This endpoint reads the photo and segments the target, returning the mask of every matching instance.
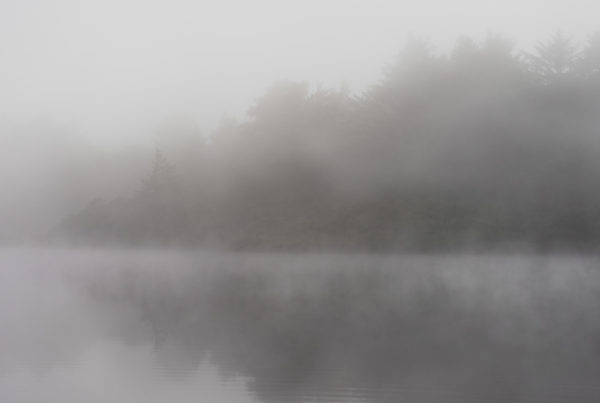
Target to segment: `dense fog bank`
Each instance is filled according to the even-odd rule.
[[[479,44],[464,38],[447,54],[435,53],[426,42],[412,41],[386,69],[381,80],[360,96],[343,89],[314,89],[302,82],[278,82],[249,109],[247,121],[224,120],[218,129],[207,136],[190,121],[176,120],[161,128],[154,144],[141,153],[123,153],[111,164],[91,163],[85,151],[69,170],[81,175],[55,191],[60,195],[79,194],[62,215],[67,217],[37,238],[45,242],[102,245],[134,245],[199,246],[243,250],[365,250],[376,251],[523,250],[596,251],[600,237],[600,138],[600,36],[594,36],[579,46],[560,33],[542,42],[530,54],[518,51],[502,38],[491,36]]]

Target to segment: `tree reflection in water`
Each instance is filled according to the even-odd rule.
[[[558,397],[592,402],[600,398],[600,388],[581,385],[594,385],[600,369],[600,324],[596,314],[600,293],[597,271],[584,266],[581,259],[500,257],[441,257],[291,256],[241,255],[209,259],[178,270],[157,266],[151,269],[134,268],[120,272],[128,281],[106,281],[93,287],[95,297],[101,301],[107,298],[135,308],[150,330],[138,334],[137,342],[153,342],[159,364],[174,374],[188,374],[207,358],[225,377],[248,377],[248,388],[264,402],[320,400],[347,401],[353,399],[381,402],[405,399],[423,401],[524,401]]]

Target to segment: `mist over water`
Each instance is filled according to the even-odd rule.
[[[183,0],[0,0],[0,402],[212,402],[254,403],[303,402],[582,402],[600,402],[600,58],[599,7],[588,1],[517,1],[425,0],[418,2],[340,0],[289,2],[270,0],[202,2]]]
[[[430,401],[596,401],[600,396],[598,385],[600,322],[596,314],[600,296],[598,260],[592,257],[562,256],[401,255],[395,256],[316,254],[233,254],[144,251],[4,249],[1,256],[2,334],[0,346],[0,397],[6,401],[87,401],[99,402],[220,401],[229,402],[344,401],[383,402],[403,400]]]

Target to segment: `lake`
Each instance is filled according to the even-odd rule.
[[[600,392],[600,260],[593,256],[485,255],[480,254],[434,255],[287,254],[196,252],[184,251],[5,248],[0,250],[0,401],[5,402],[390,402],[599,402]]]

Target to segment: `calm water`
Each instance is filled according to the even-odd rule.
[[[600,260],[590,257],[474,256],[408,256],[223,254],[143,251],[81,251],[30,249],[0,250],[0,402],[354,402],[600,402]]]

